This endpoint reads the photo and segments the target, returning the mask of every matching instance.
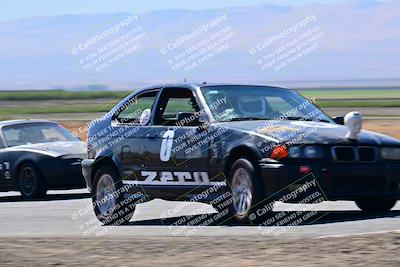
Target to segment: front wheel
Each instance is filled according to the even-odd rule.
[[[254,165],[249,160],[241,158],[235,161],[229,173],[228,179],[231,196],[231,204],[229,205],[230,217],[235,221],[239,223],[252,223],[257,221],[260,219],[256,214],[256,209],[265,199],[264,191],[259,173]],[[271,208],[270,212],[272,213],[273,201],[269,204]]]
[[[364,212],[372,213],[387,212],[391,210],[395,205],[397,201],[398,200],[390,199],[360,199],[355,201],[358,207]]]
[[[114,168],[110,166],[104,166],[96,173],[92,200],[95,214],[99,221],[106,225],[112,225],[116,226],[125,224],[129,222],[133,215],[135,210],[135,205],[131,199],[124,199],[124,194],[126,190],[124,190],[122,182]]]
[[[42,176],[40,172],[36,166],[32,163],[25,163],[20,167],[19,176],[19,187],[21,194],[24,199],[40,199],[45,198],[47,189],[46,190],[46,185]]]

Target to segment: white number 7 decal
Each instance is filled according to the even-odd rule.
[[[173,130],[168,130],[163,134],[161,147],[160,152],[160,157],[161,161],[165,162],[169,161],[170,157],[171,157],[171,153],[173,142],[174,137],[175,133]]]

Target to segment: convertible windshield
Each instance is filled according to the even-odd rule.
[[[25,123],[21,124],[3,127],[3,135],[8,147],[22,145],[42,143],[56,142],[69,141],[80,141],[69,132],[69,131],[62,127],[56,124],[52,123]]]
[[[300,120],[309,121],[332,122],[330,118],[309,101],[298,94],[290,90],[275,87],[253,86],[206,86],[201,88],[203,94],[216,120],[221,121],[261,120]]]

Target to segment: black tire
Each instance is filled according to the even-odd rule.
[[[116,226],[126,224],[129,222],[133,215],[135,210],[135,203],[129,199],[124,199],[124,190],[122,182],[115,168],[111,166],[105,165],[100,168],[96,173],[94,182],[92,200],[95,214],[98,220],[105,225],[112,225]],[[103,204],[107,202],[110,205]]]
[[[19,188],[22,198],[30,200],[33,199],[41,199],[45,198],[47,189],[46,184],[42,175],[37,167],[32,163],[25,163],[19,167],[18,178]]]
[[[390,211],[395,205],[397,201],[398,200],[390,199],[360,199],[355,201],[357,205],[363,212],[370,213],[381,213]]]
[[[231,194],[232,200],[230,205],[228,205],[230,218],[234,221],[240,224],[257,223],[262,219],[272,214],[273,201],[265,202],[265,195],[260,173],[253,163],[247,159],[241,158],[234,162],[230,170],[228,177],[228,188]],[[265,207],[267,204],[271,207],[269,211],[263,214],[262,218],[256,214],[259,207]],[[244,181],[245,186],[239,185],[241,184],[238,180]],[[251,194],[250,200],[246,198]],[[240,199],[247,199],[245,201]]]

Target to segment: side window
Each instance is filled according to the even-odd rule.
[[[0,149],[3,148],[5,148],[5,145],[0,136]]]
[[[155,91],[147,92],[137,96],[131,99],[124,103],[118,111],[116,115],[114,119],[120,123],[129,123],[140,124],[140,117],[143,111],[147,109],[151,109],[158,93],[158,90]]]
[[[163,114],[162,117],[163,118],[177,117],[180,112],[190,113],[194,113],[197,111],[194,104],[192,99],[190,98],[184,98],[171,97],[168,101],[167,105]]]
[[[199,108],[191,90],[185,89],[168,89],[163,96],[158,110],[156,116],[155,125],[165,125],[172,126],[177,125],[178,121],[184,120],[187,125],[196,125],[196,118],[195,113],[199,111]],[[192,117],[192,121],[188,120]]]
[[[5,140],[7,140],[8,145],[11,146],[21,145],[26,144],[23,139],[27,135],[23,133],[21,129],[16,129],[8,126],[6,130],[5,128],[3,132]]]

